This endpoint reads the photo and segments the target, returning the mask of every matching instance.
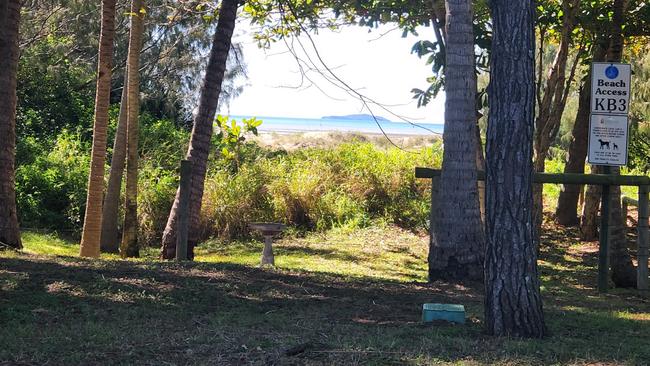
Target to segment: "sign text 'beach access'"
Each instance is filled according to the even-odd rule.
[[[630,92],[630,79],[631,69],[629,64],[613,63],[592,63],[592,72],[591,111],[589,128],[588,153],[588,162],[593,165],[616,166],[623,166],[627,164],[628,148],[628,120],[627,115],[629,110]]]
[[[627,115],[629,111],[630,87],[630,80],[631,68],[629,64],[597,63],[592,63],[592,80],[591,113],[620,114]]]

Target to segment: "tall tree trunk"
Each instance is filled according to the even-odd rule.
[[[535,121],[535,128],[534,149],[535,153],[534,162],[534,168],[536,172],[545,172],[545,163],[550,147],[557,135],[573,78],[579,59],[577,54],[568,77],[566,72],[573,29],[575,28],[576,18],[579,8],[579,0],[563,0],[562,5],[564,14],[559,46],[552,66],[546,79],[543,96],[538,96],[540,103],[538,107],[538,115]],[[543,184],[535,184],[533,194],[535,206],[534,218],[537,240],[541,231],[543,212]],[[542,74],[542,69],[537,71]]]
[[[133,0],[131,8],[131,25],[129,45],[127,60],[127,151],[125,205],[125,214],[122,241],[120,247],[120,254],[122,258],[139,256],[139,249],[137,239],[138,222],[137,215],[138,156],[138,140],[139,128],[138,124],[140,105],[139,101],[140,85],[140,56],[142,45],[142,38],[144,30],[145,6],[143,0]]]
[[[125,73],[124,84],[122,92],[118,122],[113,148],[109,177],[103,207],[100,247],[102,252],[116,253],[119,251],[120,239],[118,229],[118,213],[119,209],[121,185],[126,161],[126,140],[127,118],[127,89],[128,77]]]
[[[612,279],[616,287],[636,287],[636,272],[627,247],[627,242],[625,233],[626,229],[626,223],[622,216],[621,207],[621,191],[619,186],[613,186],[610,193],[612,201],[610,212],[610,261],[612,273],[611,272]],[[612,35],[607,57],[608,62],[620,62],[622,59],[622,52],[624,44],[623,31],[623,27],[625,14],[628,3],[628,0],[614,0],[612,24]],[[612,174],[616,175],[620,174],[620,169],[616,167],[612,169]]]
[[[439,193],[439,207],[435,224],[435,233],[432,237],[429,256],[429,279],[481,279],[483,272],[483,259],[484,235],[482,230],[477,182],[476,155],[476,80],[474,62],[474,51],[471,2],[467,0],[446,0],[447,14],[445,84],[446,95],[445,126],[443,137],[444,147],[441,181]]]
[[[446,24],[446,6],[444,0],[432,0],[432,14],[431,18],[436,39],[438,41],[440,48],[440,52],[444,53],[446,59],[446,27],[442,27]],[[478,98],[476,104],[476,122],[475,126],[476,144],[476,161],[478,171],[485,171],[485,161],[479,123],[478,122],[482,115],[479,111],[481,108]],[[483,225],[485,218],[485,180],[478,180],[477,183],[479,199],[481,222]],[[484,227],[480,230],[484,231]]]
[[[192,185],[190,201],[190,226],[188,242],[188,259],[193,259],[193,249],[198,240],[198,228],[210,143],[213,132],[214,120],[223,81],[234,28],[239,0],[223,0],[220,11],[216,30],[201,92],[200,100],[191,135],[190,142],[186,158],[193,162],[192,177]],[[179,195],[178,190],[163,234],[161,254],[162,259],[171,259],[175,257]]]
[[[501,336],[543,337],[545,333],[533,224],[533,166],[534,94],[535,13],[533,1],[512,2],[507,0],[493,0],[490,4],[493,22],[492,56],[490,69],[491,77],[489,89],[489,119],[487,136],[486,167],[486,220],[487,242],[485,265],[485,319],[488,333]]]
[[[584,173],[585,169],[585,162],[588,146],[588,136],[591,94],[591,71],[589,71],[580,89],[578,110],[576,114],[574,125],[572,131],[572,139],[568,151],[568,159],[564,169],[564,173]],[[567,226],[575,225],[579,223],[578,214],[578,199],[583,186],[577,185],[562,185],[558,200],[556,212],[557,223]],[[599,62],[604,60],[607,47],[600,42],[596,42],[593,47],[592,58],[592,62]],[[585,227],[586,232],[588,233],[590,238],[597,238],[597,229],[593,228]]]
[[[636,271],[627,247],[626,228],[626,219],[623,220],[621,202],[621,191],[620,186],[612,186],[610,192],[610,205],[609,232],[611,276],[613,282],[616,287],[631,288],[636,287],[637,278]],[[620,174],[620,167],[612,167],[612,174]]]
[[[580,220],[581,239],[587,241],[596,241],[599,237],[599,228],[598,213],[601,199],[602,188],[597,185],[588,185],[586,191],[582,214]],[[592,166],[591,170],[592,174],[603,174],[603,169],[599,166]]]
[[[100,254],[100,240],[102,213],[104,180],[104,171],[107,137],[108,112],[110,100],[111,76],[112,61],[114,45],[116,0],[102,0],[102,6],[101,29],[99,45],[98,68],[94,117],[93,136],[90,171],[88,183],[86,205],[80,251],[80,256],[98,258]]]
[[[21,0],[5,0],[0,5],[0,151],[0,250],[10,247],[18,249],[22,248],[19,226],[17,216],[15,188],[15,161],[16,135],[15,130],[17,97],[16,93],[17,79],[17,71],[19,56],[19,45],[18,47]]]
[[[481,171],[485,171],[485,156],[483,150],[483,145],[482,145],[480,128],[478,124],[478,116],[477,121],[475,128],[476,140],[476,164],[477,170]],[[482,226],[481,230],[484,234],[485,212],[485,180],[478,180],[477,184],[479,199],[479,205],[481,222]]]

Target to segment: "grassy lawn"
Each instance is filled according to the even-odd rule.
[[[426,283],[427,237],[388,226],[377,226],[355,231],[334,230],[327,233],[281,239],[276,242],[276,269],[258,267],[262,245],[259,241],[229,243],[211,242],[199,247],[195,263],[162,263],[155,260],[156,250],[146,250],[142,259],[125,261],[111,255],[95,261],[76,258],[78,246],[51,236],[31,233],[24,234],[24,252],[0,252],[0,364],[50,364],[54,365],[87,364],[237,364],[315,365],[326,364],[414,365],[427,364],[511,365],[530,364],[647,364],[650,360],[650,297],[633,290],[614,290],[605,296],[596,294],[597,244],[580,242],[575,231],[546,226],[540,261],[546,319],[551,336],[539,341],[488,337],[482,333],[482,283]],[[447,324],[423,325],[419,322],[421,304],[427,302],[445,302],[465,304],[469,321],[464,326]]]

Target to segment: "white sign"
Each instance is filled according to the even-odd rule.
[[[593,165],[604,165],[623,166],[627,164],[628,136],[628,117],[625,115],[614,115],[592,114],[590,118],[588,149],[588,162]]]
[[[627,115],[629,110],[631,68],[629,64],[613,63],[592,63],[592,78],[591,113]]]

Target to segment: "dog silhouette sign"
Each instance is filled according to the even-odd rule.
[[[628,118],[624,115],[608,115],[592,114],[590,121],[588,148],[588,162],[593,165],[604,165],[623,166],[627,164]]]

